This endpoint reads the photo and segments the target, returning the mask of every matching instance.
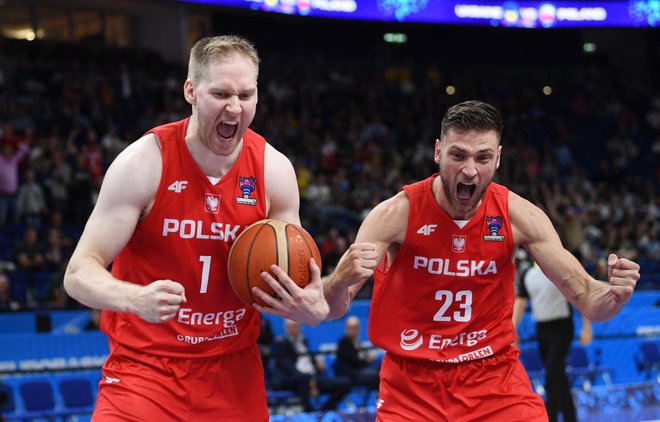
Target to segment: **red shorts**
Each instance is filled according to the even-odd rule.
[[[233,421],[240,422],[251,421],[266,422],[269,418],[263,368],[257,344],[236,353],[206,358],[175,358],[156,356],[142,353],[111,342],[111,352],[102,370],[103,379],[99,382],[99,393],[92,421]]]
[[[519,350],[511,347],[498,355],[478,360],[457,364],[405,359],[387,353],[382,361],[379,399],[377,403],[377,421],[383,422],[422,421],[447,422],[482,421],[532,422],[549,421],[543,401],[533,390],[528,376],[518,359]]]

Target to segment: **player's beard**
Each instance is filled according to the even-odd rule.
[[[469,205],[465,206],[460,205],[456,198],[458,194],[458,188],[457,186],[458,182],[451,182],[440,176],[442,188],[452,210],[457,213],[456,217],[465,218],[471,217],[471,215],[478,207],[485,194],[488,185],[482,187],[480,191],[476,190],[480,188],[477,186],[471,200],[472,201]],[[454,189],[452,193],[452,185]]]

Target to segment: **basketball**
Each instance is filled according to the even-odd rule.
[[[268,305],[252,293],[252,288],[257,287],[274,297],[276,292],[261,278],[262,271],[269,271],[270,266],[275,264],[282,268],[298,286],[305,287],[311,280],[311,273],[309,267],[309,261],[312,257],[321,268],[321,260],[318,248],[314,240],[308,232],[300,226],[277,219],[266,219],[254,223],[243,230],[233,243],[228,256],[228,274],[231,285],[238,296],[247,304],[251,306],[255,302],[261,305]],[[275,274],[270,274],[277,280]]]

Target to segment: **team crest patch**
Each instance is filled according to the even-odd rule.
[[[206,193],[205,196],[205,204],[204,202],[205,211],[209,213],[218,214],[219,212],[220,195]]]
[[[492,216],[486,216],[486,225],[488,229],[489,233],[488,235],[484,235],[484,240],[489,241],[501,242],[504,241],[504,236],[499,234],[499,232],[502,228],[503,224],[503,220],[502,216],[490,217]]]
[[[453,235],[452,244],[452,251],[457,253],[461,253],[465,251],[466,243],[466,236],[464,235]]]
[[[236,198],[236,203],[244,205],[248,205],[255,206],[257,201],[255,198],[251,198],[252,193],[256,190],[256,181],[253,176],[245,177],[239,176],[239,187],[241,191],[242,196]]]

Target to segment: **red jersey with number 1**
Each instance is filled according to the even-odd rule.
[[[476,213],[462,229],[441,208],[434,197],[431,185],[437,174],[427,179],[404,187],[410,202],[407,232],[401,249],[387,270],[383,261],[375,273],[375,283],[370,309],[369,336],[372,343],[394,354],[408,358],[455,362],[474,360],[496,354],[515,341],[512,313],[514,297],[514,245],[508,212],[508,189],[495,183],[490,184]]]
[[[172,320],[161,324],[147,322],[137,315],[126,313],[104,312],[101,326],[111,339],[130,348],[157,355],[176,357],[202,357],[234,352],[255,343],[260,331],[259,316],[254,309],[244,304],[235,294],[228,280],[226,264],[230,246],[240,232],[248,225],[266,217],[266,202],[264,178],[264,157],[266,142],[263,138],[250,130],[244,135],[242,149],[234,166],[215,186],[202,171],[192,157],[184,140],[189,118],[181,121],[157,127],[151,131],[160,139],[162,158],[162,174],[152,210],[136,227],[132,237],[113,263],[112,274],[118,279],[146,286],[156,280],[167,279],[181,283],[184,287],[187,300]]]

